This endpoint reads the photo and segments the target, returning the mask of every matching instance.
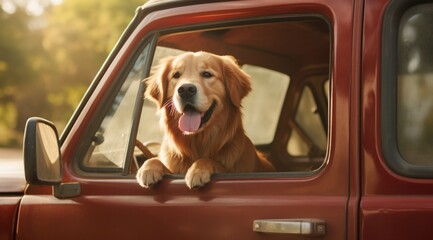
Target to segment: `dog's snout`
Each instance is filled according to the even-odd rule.
[[[189,98],[197,94],[197,89],[195,85],[191,84],[185,84],[181,86],[180,86],[177,91],[180,97],[183,98]]]

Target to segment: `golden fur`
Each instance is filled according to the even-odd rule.
[[[148,187],[161,180],[164,174],[174,173],[179,174],[185,174],[186,183],[190,188],[199,187],[209,182],[212,174],[217,173],[240,172],[273,171],[273,167],[255,148],[251,141],[245,134],[242,125],[241,100],[251,91],[251,84],[250,77],[238,67],[236,60],[230,56],[220,56],[204,52],[188,52],[175,57],[169,57],[162,60],[153,73],[147,80],[147,87],[145,96],[157,104],[161,120],[161,125],[164,131],[164,137],[158,157],[147,160],[139,170],[136,177],[141,186]]]

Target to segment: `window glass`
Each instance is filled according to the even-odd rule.
[[[309,147],[304,139],[304,138],[301,137],[299,129],[293,129],[290,135],[290,136],[287,147],[287,152],[292,156],[298,157],[301,156],[307,156],[309,151]]]
[[[325,93],[327,99],[329,99],[330,95],[330,81],[328,80],[326,81],[325,82],[323,86],[323,89]]]
[[[264,68],[251,65],[245,65],[241,68],[250,75],[252,79],[252,85],[253,91],[243,100],[244,120],[244,127],[248,135],[254,144],[267,144],[271,143],[274,137],[283,103],[289,84],[289,76],[281,73]]]
[[[318,114],[318,107],[311,89],[306,85],[303,90],[295,116],[295,125],[293,128],[287,147],[288,153],[293,156],[323,157],[325,156],[327,136],[322,124],[320,117]]]
[[[148,47],[146,47],[139,56],[136,61],[116,96],[110,108],[102,122],[96,134],[94,135],[93,140],[88,152],[89,157],[87,157],[83,163],[84,167],[97,168],[119,168],[123,167],[129,140],[131,132],[131,128],[135,103],[137,99],[137,94],[139,94],[139,85],[143,78],[143,73],[147,59]]]
[[[407,10],[402,17],[398,33],[398,71],[397,94],[397,138],[399,151],[405,160],[412,164],[419,165],[433,165],[433,56],[433,4],[426,4],[424,5],[418,5]]]

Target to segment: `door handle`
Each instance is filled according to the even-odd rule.
[[[257,232],[266,233],[278,233],[299,235],[303,236],[312,237],[318,237],[326,235],[326,221],[319,219],[262,219],[260,220],[254,220],[253,225],[253,231]]]

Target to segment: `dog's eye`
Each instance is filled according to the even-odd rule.
[[[206,71],[204,71],[203,70],[202,75],[204,78],[210,78],[214,76],[210,73],[211,72]]]
[[[173,76],[172,77],[176,79],[179,79],[181,75],[180,72],[175,72]]]

